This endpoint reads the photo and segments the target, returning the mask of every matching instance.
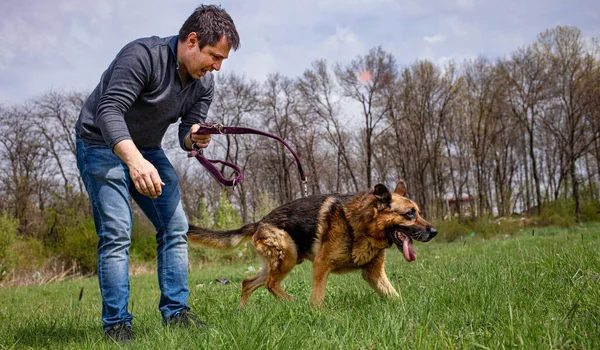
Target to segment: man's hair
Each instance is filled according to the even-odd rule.
[[[239,37],[234,22],[228,13],[219,6],[213,5],[201,5],[190,15],[181,28],[179,32],[179,39],[184,41],[191,32],[195,32],[198,37],[198,42],[200,49],[207,45],[215,46],[224,35],[227,38],[229,46],[235,51],[240,47]]]

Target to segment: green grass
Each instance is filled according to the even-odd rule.
[[[247,276],[248,265],[227,265],[193,266],[190,276],[190,305],[212,327],[206,331],[163,328],[157,308],[159,294],[155,274],[132,276],[130,307],[134,315],[135,340],[128,348],[157,349],[193,348],[204,349],[489,349],[511,348],[538,349],[566,348],[591,349],[599,347],[600,335],[600,223],[570,229],[548,228],[520,233],[512,237],[484,241],[475,237],[448,243],[415,244],[418,256],[415,263],[406,263],[397,249],[389,250],[386,269],[392,283],[401,295],[400,300],[388,301],[376,295],[361,278],[359,273],[330,276],[324,307],[319,312],[309,309],[311,264],[306,262],[298,266],[284,282],[284,288],[297,299],[290,303],[278,302],[262,288],[253,294],[246,310],[238,310],[241,279]],[[99,294],[96,279],[89,278],[36,287],[7,288],[0,290],[0,348],[119,348],[106,340],[101,331]],[[234,283],[226,285],[214,283],[216,278],[230,278]],[[83,299],[78,299],[83,287]]]

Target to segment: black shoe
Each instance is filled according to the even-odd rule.
[[[181,311],[168,318],[165,322],[166,326],[176,326],[200,328],[205,328],[208,326],[203,322],[202,322],[198,316],[190,312],[186,309]]]
[[[133,335],[132,327],[124,322],[120,322],[111,326],[112,327],[105,331],[105,335],[110,339],[120,343],[124,343],[128,342],[132,339]]]

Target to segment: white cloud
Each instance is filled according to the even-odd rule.
[[[442,35],[438,34],[434,36],[427,36],[423,38],[423,40],[431,44],[433,44],[444,41],[445,39],[446,38]]]
[[[450,16],[452,17],[447,17],[444,21],[447,26],[449,27],[453,34],[457,35],[458,36],[464,36],[468,34],[469,32],[469,26],[465,23],[457,16]]]
[[[329,64],[345,64],[379,45],[394,55],[400,65],[410,64],[419,58],[426,58],[441,65],[447,62],[481,54],[493,58],[508,54],[517,46],[530,44],[541,30],[552,28],[558,23],[576,25],[584,36],[599,36],[600,30],[596,16],[590,15],[597,1],[588,0],[572,3],[556,0],[533,0],[521,3],[517,12],[507,4],[469,0],[307,0],[300,2],[273,0],[221,0],[222,6],[232,15],[241,36],[242,47],[224,64],[224,70],[244,74],[261,82],[270,74],[278,72],[291,77],[299,76],[315,59],[326,59]],[[0,0],[0,103],[17,103],[43,93],[60,84],[65,89],[93,89],[101,74],[124,44],[139,37],[154,35],[165,36],[175,34],[198,3],[190,0],[175,0],[171,2],[156,0]],[[525,17],[533,12],[536,16]]]
[[[316,46],[318,55],[313,55],[315,56],[311,61],[321,58],[326,58],[329,62],[340,61],[349,61],[362,54],[366,54],[369,48],[363,43],[361,37],[350,28],[338,26],[336,29],[335,33],[326,38],[323,42]],[[308,61],[305,68],[308,68]]]
[[[263,51],[264,52],[256,51],[245,55],[240,59],[235,52],[231,54],[229,59],[224,62],[223,71],[231,72],[230,71],[242,72],[249,78],[259,81],[264,81],[268,74],[277,72],[279,69],[278,60],[274,57],[272,53]],[[217,77],[221,73],[217,72]]]

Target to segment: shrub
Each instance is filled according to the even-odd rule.
[[[214,262],[219,261],[219,263],[245,262],[254,261],[256,255],[250,243],[245,243],[231,250],[225,251],[207,248],[192,244],[189,247],[189,259],[192,260],[206,262]],[[232,204],[229,200],[224,190],[220,195],[217,207],[214,214],[214,229],[219,230],[225,230],[236,229],[242,226],[242,223],[239,212]],[[199,226],[210,228],[208,221],[202,222]]]
[[[442,240],[448,242],[452,242],[456,240],[460,237],[470,235],[471,229],[466,225],[455,219],[452,219],[448,221],[441,221],[434,224],[435,227],[438,232],[438,237],[437,235],[436,240]]]
[[[242,224],[240,216],[238,210],[234,208],[232,204],[229,200],[227,196],[226,191],[222,191],[218,202],[218,206],[215,212],[215,223],[214,228],[218,230],[225,230],[239,228]]]
[[[258,208],[254,216],[254,220],[257,221],[261,219],[273,210],[277,206],[275,202],[272,201],[270,195],[265,191],[261,191],[258,201]]]
[[[0,217],[0,281],[4,279],[4,278],[15,265],[15,257],[12,249],[11,248],[17,237],[17,231],[19,227],[19,220],[11,216],[4,212]]]
[[[213,226],[213,214],[208,206],[204,197],[200,197],[198,201],[196,212],[196,217],[190,219],[190,223],[201,227],[208,228]]]
[[[600,221],[600,203],[599,203],[594,200],[590,199],[587,199],[582,202],[582,221]]]
[[[575,212],[575,205],[573,200],[560,199],[549,203],[545,204],[537,221],[542,226],[552,226],[569,227],[575,225],[577,220],[574,214]]]
[[[61,228],[61,237],[62,242],[56,247],[60,260],[69,264],[75,262],[80,268],[82,273],[89,273],[97,271],[97,236],[92,218],[86,218],[72,226],[66,226]]]
[[[19,237],[13,244],[11,248],[14,253],[15,266],[18,267],[18,271],[14,271],[17,275],[24,272],[30,272],[38,270],[42,266],[44,265],[50,254],[48,250],[40,240],[33,237]]]
[[[495,237],[501,235],[513,235],[519,231],[519,226],[513,219],[509,218],[502,217],[497,219],[485,218],[480,218],[470,223],[470,227],[472,228],[472,232],[474,232],[475,236],[486,238],[490,238]]]
[[[442,240],[447,242],[451,242],[461,237],[490,238],[502,235],[513,235],[521,230],[518,224],[513,218],[503,218],[495,219],[481,218],[475,220],[462,222],[455,219],[439,222],[434,225],[438,232],[437,240]]]

